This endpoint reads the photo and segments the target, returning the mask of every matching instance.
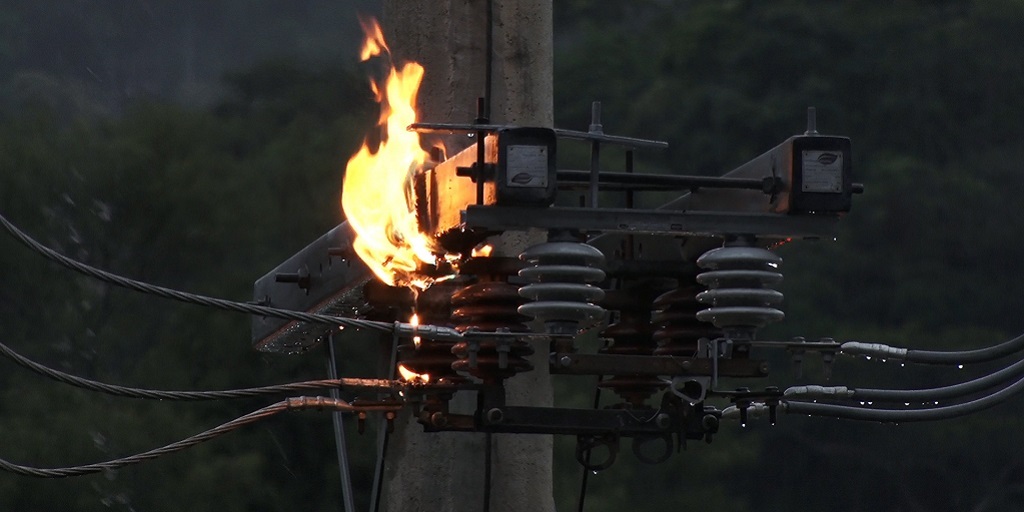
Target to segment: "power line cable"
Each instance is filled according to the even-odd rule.
[[[793,414],[800,414],[858,420],[886,422],[907,422],[930,421],[959,417],[986,409],[1005,401],[1024,389],[1024,379],[1019,379],[1001,390],[971,401],[948,406],[917,409],[884,409],[791,401],[783,401],[781,405],[786,413]]]
[[[0,459],[0,470],[6,471],[22,475],[43,478],[65,478],[112,470],[154,459],[158,457],[183,450],[228,433],[245,426],[289,410],[315,409],[348,412],[378,410],[393,410],[395,406],[383,405],[355,406],[343,401],[324,397],[293,397],[257,410],[203,432],[165,446],[130,456],[98,463],[59,468],[42,468],[23,465]]]
[[[840,346],[843,353],[853,355],[864,355],[916,363],[955,365],[986,362],[1019,352],[1024,350],[1024,334],[999,344],[979,349],[959,351],[940,351],[920,350],[896,347],[878,343],[866,343],[855,341],[846,342]]]
[[[886,389],[852,388],[841,386],[797,386],[787,389],[784,394],[788,399],[824,399],[895,402],[927,402],[960,397],[988,389],[1024,375],[1024,360],[990,374],[957,384],[942,387],[918,389]]]
[[[54,369],[33,361],[19,354],[5,344],[0,343],[0,354],[8,358],[20,366],[33,372],[57,381],[77,387],[122,397],[176,401],[197,401],[235,399],[282,394],[319,389],[330,389],[335,390],[339,388],[358,389],[371,389],[382,391],[398,389],[402,384],[393,380],[356,378],[340,378],[299,382],[249,388],[209,391],[187,391],[157,390],[122,386],[100,382],[76,376]]]
[[[128,278],[99,269],[65,256],[40,243],[21,230],[0,213],[0,223],[8,233],[30,249],[46,258],[67,268],[110,284],[140,292],[186,303],[199,305],[223,310],[295,321],[369,329],[391,333],[395,327],[390,323],[308,313],[228,300],[191,293],[155,285]]]

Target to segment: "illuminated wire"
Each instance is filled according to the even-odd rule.
[[[313,409],[323,409],[346,412],[369,410],[381,410],[389,408],[381,405],[356,407],[341,400],[323,397],[298,397],[287,399],[257,410],[203,432],[165,446],[130,456],[103,462],[84,465],[59,468],[41,468],[22,465],[0,459],[0,470],[6,471],[22,475],[43,478],[63,478],[113,470],[154,459],[161,456],[181,451],[282,412],[290,410]]]
[[[27,247],[48,259],[67,268],[102,281],[139,292],[179,301],[223,310],[295,321],[370,329],[390,333],[395,326],[389,323],[326,315],[308,313],[205,296],[163,287],[135,280],[101,270],[65,256],[40,243],[18,228],[0,213],[0,223],[6,231]]]
[[[0,342],[0,354],[10,359],[17,364],[35,373],[72,386],[122,397],[176,401],[193,401],[235,399],[272,395],[319,389],[357,388],[386,391],[395,389],[402,384],[395,381],[379,379],[346,378],[308,381],[240,389],[208,391],[181,391],[155,390],[122,386],[100,382],[68,374],[33,361],[19,354],[9,347]]]

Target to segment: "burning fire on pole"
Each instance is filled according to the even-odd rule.
[[[641,173],[634,168],[633,152],[666,147],[663,142],[607,134],[596,102],[588,131],[491,123],[486,117],[487,97],[479,101],[477,117],[469,122],[420,120],[416,107],[417,89],[430,72],[415,62],[394,62],[378,24],[368,21],[361,57],[386,64],[382,78],[369,84],[381,106],[379,143],[365,142],[346,164],[341,202],[346,221],[256,283],[256,299],[279,307],[394,322],[392,371],[406,386],[403,396],[425,430],[578,435],[578,460],[589,470],[600,470],[614,462],[621,438],[632,438],[636,457],[658,463],[692,439],[712,440],[720,422],[766,411],[773,419],[786,408],[783,390],[755,383],[770,376],[765,350],[818,353],[829,363],[842,348],[836,341],[766,341],[757,336],[763,326],[783,320],[782,294],[773,288],[782,278],[781,259],[769,250],[787,241],[830,237],[861,187],[853,182],[849,138],[819,134],[811,111],[807,130],[720,177]],[[535,369],[537,351],[552,374],[601,376],[599,388],[608,392],[609,407],[591,410],[506,404],[506,384]],[[262,351],[301,352],[334,334],[321,326],[261,319],[254,321],[254,342]],[[589,145],[592,165],[584,170],[560,169],[557,148],[564,143]],[[529,229],[547,236],[513,253],[495,250],[492,240]],[[454,135],[469,145],[450,155],[432,150],[423,136]],[[677,198],[656,208],[637,208],[649,192],[677,191]],[[476,411],[456,412],[449,404],[456,394],[475,392]],[[609,145],[625,148],[625,161],[612,163],[600,151]],[[749,380],[750,386],[723,388],[721,378]],[[585,454],[598,447],[608,448],[605,460],[593,460]],[[580,342],[582,333],[601,341],[598,348]],[[281,275],[304,275],[300,284]]]
[[[986,363],[1024,351],[1024,336],[984,349],[953,351],[921,350],[852,341],[763,338],[763,327],[783,321],[783,260],[771,250],[785,243],[831,237],[863,186],[854,182],[850,139],[818,133],[815,109],[808,109],[807,128],[733,170],[716,177],[636,172],[633,152],[663,148],[667,143],[608,134],[596,101],[587,131],[490,121],[492,3],[487,3],[487,84],[473,120],[421,120],[416,97],[428,70],[416,62],[394,62],[380,26],[369,20],[360,57],[387,63],[382,79],[369,82],[381,108],[377,137],[369,137],[346,164],[340,206],[347,219],[257,281],[252,304],[191,294],[118,276],[73,260],[37,243],[0,216],[6,229],[28,247],[69,268],[112,284],[168,298],[255,315],[252,326],[254,346],[266,352],[301,353],[325,343],[331,379],[226,391],[165,391],[113,386],[68,375],[27,360],[5,348],[5,355],[31,370],[83,388],[139,398],[185,400],[236,398],[326,388],[332,397],[292,397],[171,445],[107,462],[67,468],[36,468],[0,461],[7,472],[54,478],[110,470],[189,446],[281,411],[325,408],[334,412],[338,447],[344,447],[341,412],[355,414],[362,434],[369,412],[382,414],[378,458],[383,462],[387,438],[403,410],[398,431],[484,433],[484,509],[488,510],[493,453],[503,460],[537,458],[545,443],[510,445],[508,438],[546,440],[539,436],[502,436],[492,444],[491,433],[575,435],[577,460],[586,474],[610,468],[627,438],[637,460],[662,463],[694,440],[713,441],[723,420],[746,424],[763,416],[774,425],[781,413],[884,422],[927,421],[963,416],[1001,403],[1024,389],[1019,364],[958,384],[929,389],[874,389],[814,384],[781,389],[772,382],[768,353],[787,352],[797,366],[809,354],[819,357],[826,380],[838,354],[935,365]],[[593,409],[568,408],[542,400],[523,404],[521,390],[548,384],[535,376],[589,376],[596,396]],[[334,342],[367,341],[373,333],[381,337],[387,376],[338,378]],[[562,169],[557,147],[580,142],[591,150],[587,169]],[[469,145],[452,154],[421,137],[452,133]],[[654,208],[647,192],[676,192],[675,199]],[[449,455],[454,444],[435,443],[429,463]],[[625,148],[622,162],[608,162],[607,146]],[[504,488],[507,495],[530,489],[550,490],[541,484]],[[385,466],[380,461],[374,487],[377,500]],[[520,481],[531,477],[524,463],[516,474]]]
[[[424,72],[423,67],[412,61],[397,67],[390,63],[390,51],[375,20],[363,22],[367,35],[361,54],[361,60],[382,56],[387,57],[390,67],[382,84],[371,80],[370,85],[381,108],[379,124],[382,134],[379,144],[373,149],[366,140],[346,166],[342,192],[342,206],[347,220],[356,233],[352,248],[380,281],[393,286],[410,286],[422,289],[430,285],[431,279],[418,271],[422,265],[435,265],[443,251],[433,238],[421,232],[417,219],[413,186],[415,177],[423,171],[429,155],[421,146],[419,133],[407,130],[408,126],[417,122],[416,97]]]

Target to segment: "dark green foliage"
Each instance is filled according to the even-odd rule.
[[[1017,242],[1024,217],[1017,206],[1024,182],[1018,167],[1022,153],[1024,80],[1021,38],[1024,4],[1017,2],[676,2],[569,2],[557,10],[556,101],[560,123],[586,127],[591,99],[603,99],[605,131],[669,140],[672,150],[640,160],[647,170],[721,174],[804,128],[804,108],[817,106],[819,130],[853,138],[856,179],[867,185],[835,240],[783,246],[787,321],[769,330],[766,336],[826,336],[931,348],[964,348],[992,344],[1024,329],[1019,312],[1024,304],[1024,245]],[[651,470],[625,460],[593,479],[588,510],[675,509],[770,510],[1018,510],[1020,466],[1012,452],[998,447],[1019,445],[1018,401],[975,416],[931,425],[859,425],[830,420],[785,417],[773,430],[727,429],[712,446],[693,446],[678,459]],[[948,384],[981,374],[982,369],[925,370],[840,359],[833,383],[870,387],[927,387]],[[578,471],[565,461],[573,476],[560,481],[563,508],[574,507]],[[823,382],[817,361],[810,362],[801,383]],[[779,359],[773,380],[786,385],[786,360]]]
[[[606,132],[670,140],[672,150],[638,156],[639,171],[722,173],[804,129],[804,107],[818,106],[820,130],[853,137],[856,179],[867,185],[835,240],[783,246],[787,320],[765,336],[824,336],[933,348],[983,347],[1021,330],[1024,213],[1017,206],[1024,182],[1018,163],[1024,158],[1024,4],[1015,1],[929,2],[556,1],[556,117],[563,128],[587,128],[591,99],[603,100]],[[213,6],[134,3],[108,10],[56,3],[16,2],[0,12],[0,211],[53,247],[95,265],[160,284],[240,299],[248,298],[253,280],[338,222],[341,169],[375,116],[362,73],[332,65],[296,64],[332,55],[355,27],[355,21],[328,32],[331,8],[224,2]],[[587,511],[622,510],[1017,510],[1021,498],[1019,400],[972,417],[929,425],[865,425],[786,416],[777,428],[727,426],[711,446],[696,442],[663,466],[637,464],[625,444],[617,465],[591,479]],[[110,289],[56,268],[0,236],[2,341],[42,361],[77,374],[130,385],[185,389],[224,388],[324,376],[321,355],[271,357],[250,350],[247,319]],[[174,456],[108,475],[50,482],[0,475],[0,510],[278,511],[340,509],[329,416],[310,414],[281,417]],[[138,452],[200,431],[263,405],[259,400],[225,404],[163,404],[99,397],[50,383],[4,363],[0,376],[0,458],[59,467]],[[909,387],[941,386],[976,375],[982,370],[925,369],[841,359],[833,381],[838,384]],[[580,470],[572,459],[572,439],[558,440],[557,492],[560,510],[574,510]],[[371,437],[354,437],[360,500],[368,496]],[[342,349],[348,375],[372,375],[366,350]],[[206,51],[167,42],[191,30]],[[801,383],[821,383],[820,365],[811,357]],[[258,44],[231,31],[232,19],[240,31],[266,29]],[[562,397],[587,407],[592,397],[562,389]],[[143,57],[166,44],[164,68]],[[775,384],[796,383],[775,360]],[[180,77],[185,62],[196,65],[195,84]],[[156,100],[188,100],[189,108]]]
[[[3,145],[0,167],[5,215],[60,250],[99,267],[160,284],[245,300],[255,279],[340,220],[340,178],[345,159],[373,118],[369,94],[359,94],[364,79],[349,70],[314,71],[290,65],[274,65],[235,75],[228,83],[234,92],[213,114],[157,104],[135,104],[117,119],[62,123],[41,107],[0,123]],[[217,389],[324,377],[323,358],[266,357],[249,348],[248,319],[111,289],[44,263],[7,238],[0,255],[7,272],[2,296],[5,342],[60,368],[103,380],[160,388]],[[329,415],[276,419],[182,454],[109,475],[60,481],[3,478],[0,482],[0,508],[7,510],[62,509],[71,495],[73,510],[283,510],[299,502],[311,510],[333,510],[338,486],[321,473],[333,460]],[[148,449],[196,433],[263,405],[265,401],[218,404],[153,404],[90,396],[18,371],[3,372],[5,458],[26,463],[58,466],[108,459]]]

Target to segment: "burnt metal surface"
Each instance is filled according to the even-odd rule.
[[[478,158],[478,147],[473,145],[414,178],[417,218],[421,231],[435,235],[452,230],[462,222],[460,212],[468,206],[476,204],[478,192],[476,184],[460,170],[472,167]],[[493,136],[487,136],[484,145],[484,163],[493,164],[497,161],[497,139]],[[494,180],[484,180],[482,204],[486,205],[493,204],[498,200]]]
[[[352,317],[360,316],[366,306],[363,296],[363,285],[373,277],[371,272],[353,252],[351,245],[355,235],[347,223],[342,223],[325,234],[256,281],[254,285],[254,300],[259,303],[280,308],[322,314]],[[319,343],[322,337],[334,328],[327,326],[253,316],[252,321],[252,344],[259,351],[282,353],[301,353]]]

